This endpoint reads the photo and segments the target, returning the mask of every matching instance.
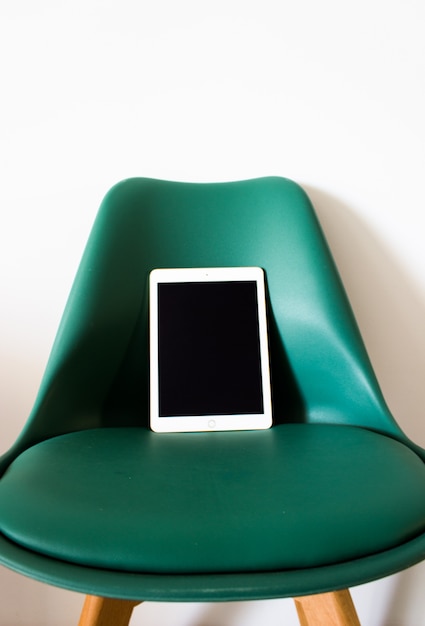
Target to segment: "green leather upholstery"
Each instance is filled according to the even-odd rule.
[[[136,599],[169,600],[221,600],[295,596],[347,587],[390,574],[425,557],[425,454],[404,436],[385,405],[341,284],[309,200],[300,187],[286,179],[270,178],[234,183],[188,184],[134,178],[116,185],[105,198],[92,231],[31,416],[16,444],[0,461],[0,563],[45,582],[96,595]],[[227,266],[232,265],[260,265],[267,271],[274,426],[267,431],[177,434],[155,434],[148,429],[147,278],[152,267]]]
[[[180,435],[180,442],[169,436],[159,437],[145,429],[91,430],[56,437],[33,447],[21,455],[3,479],[2,496],[9,503],[2,516],[4,535],[35,552],[83,565],[110,568],[112,546],[114,569],[125,571],[184,574],[214,572],[269,571],[326,565],[338,561],[362,557],[396,546],[418,535],[424,528],[425,508],[423,467],[417,455],[400,443],[360,428],[293,424],[258,433],[246,432],[234,437],[227,433]],[[390,482],[391,498],[387,495]]]

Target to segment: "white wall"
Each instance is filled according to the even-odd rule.
[[[82,249],[103,193],[118,179],[135,175],[194,181],[238,179],[273,174],[294,178],[309,191],[328,235],[385,394],[398,420],[412,437],[425,446],[425,331],[425,255],[423,246],[425,193],[422,182],[425,160],[425,7],[422,0],[297,0],[72,0],[1,0],[0,13],[0,451],[6,450],[22,427],[34,397]],[[5,626],[59,626],[76,623],[81,597],[44,586],[1,569],[0,574],[0,623]],[[364,626],[418,626],[424,622],[425,604],[420,588],[425,582],[425,567],[420,565],[404,573],[352,591]],[[297,623],[291,600],[240,605],[142,606],[135,611],[133,624],[173,624],[249,626],[261,620],[271,625]]]

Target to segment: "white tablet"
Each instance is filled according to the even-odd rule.
[[[264,429],[271,427],[272,419],[264,273],[259,267],[225,268],[156,269],[150,273],[150,422],[152,430],[159,432],[175,432]]]

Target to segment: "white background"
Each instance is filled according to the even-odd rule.
[[[232,180],[272,174],[293,178],[309,191],[335,255],[385,395],[398,421],[417,442],[425,445],[425,254],[424,250],[425,80],[425,6],[422,0],[170,0],[0,0],[0,451],[6,450],[22,428],[33,401],[84,244],[104,192],[119,179],[137,175],[191,181]],[[220,605],[143,605],[134,612],[133,625],[246,626],[260,623],[293,625],[297,623],[291,599],[256,603]],[[0,625],[5,626],[58,626],[77,623],[82,597],[41,585],[2,569],[0,573]],[[419,626],[425,623],[425,567],[420,565],[393,577],[352,590],[363,626]]]

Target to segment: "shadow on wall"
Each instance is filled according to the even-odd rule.
[[[423,591],[425,576],[425,562],[422,562],[399,574],[396,578],[396,585],[394,586],[392,595],[387,604],[386,613],[382,626],[402,626],[407,625],[418,626],[424,623],[424,598]]]
[[[425,335],[424,331],[425,299],[418,287],[398,263],[395,257],[374,232],[344,203],[321,190],[305,186],[306,191],[314,205],[340,273],[377,376],[388,404],[399,424],[416,443],[425,447],[425,417],[423,409],[425,405],[425,388],[423,374],[425,370]]]
[[[67,626],[71,624],[77,624],[84,599],[83,595],[51,587],[45,584],[28,578],[4,568],[0,568],[0,582],[1,596],[0,619],[1,626],[25,626],[30,625],[37,626],[55,624],[55,626]]]

